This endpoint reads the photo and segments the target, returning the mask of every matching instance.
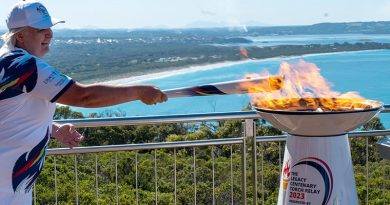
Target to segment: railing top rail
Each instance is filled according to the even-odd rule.
[[[125,117],[98,118],[70,119],[72,120],[56,120],[56,122],[61,123],[71,123],[77,127],[93,127],[110,126],[133,125],[137,125],[170,123],[191,122],[199,121],[222,120],[249,119],[257,119],[261,117],[254,111],[239,111],[237,112],[227,112],[211,113],[187,114],[167,115],[147,116]],[[384,105],[384,109],[380,112],[385,113],[390,112],[390,105]]]
[[[138,144],[109,145],[107,146],[92,146],[86,147],[64,148],[59,148],[49,149],[47,155],[56,155],[79,154],[105,152],[128,151],[142,150],[163,149],[183,148],[188,147],[216,146],[223,145],[241,144],[244,138],[240,137],[241,138],[227,138],[221,139],[199,140],[190,141],[168,142]],[[374,130],[372,131],[357,131],[349,133],[349,137],[353,138],[358,137],[368,137],[390,135],[390,130]],[[256,137],[256,142],[272,142],[285,141],[287,136],[288,135],[280,135],[276,136],[260,136]]]
[[[69,148],[60,148],[48,149],[48,155],[53,155],[76,154],[81,154],[90,153],[105,152],[128,151],[144,150],[161,149],[168,149],[179,148],[194,147],[209,146],[226,145],[237,144],[242,143],[242,137],[238,138],[227,138],[221,139],[199,140],[188,141],[168,142],[149,143],[137,144],[126,144],[118,145],[96,146],[81,147]]]
[[[56,120],[56,122],[61,123],[72,123],[76,127],[94,127],[109,126],[132,125],[158,124],[167,123],[194,122],[197,121],[223,120],[244,119],[252,119],[259,118],[255,111],[242,111],[238,112],[202,113],[188,114],[166,115],[147,116],[125,117],[96,118],[73,119],[67,120]]]

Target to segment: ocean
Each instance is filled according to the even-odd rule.
[[[207,84],[218,82],[242,79],[245,75],[255,73],[260,73],[264,70],[268,70],[272,74],[276,74],[282,61],[291,63],[301,60],[314,63],[321,69],[321,73],[327,80],[333,84],[332,90],[341,92],[356,91],[362,96],[369,99],[381,101],[386,104],[390,104],[390,84],[389,80],[390,72],[390,50],[377,50],[371,51],[345,52],[299,56],[284,58],[276,58],[260,60],[250,60],[238,62],[229,62],[204,66],[188,67],[190,68],[167,72],[130,78],[109,82],[111,84],[152,84],[164,89]],[[109,107],[95,109],[72,107],[73,110],[82,112],[86,116],[94,112],[100,113],[109,110],[116,112],[126,113],[126,116],[137,116],[162,115],[219,112],[239,111],[246,107],[250,101],[249,96],[243,94],[241,95],[210,96],[178,98],[172,99],[165,103],[154,105],[145,105],[140,102],[131,102]],[[390,114],[381,114],[381,119],[385,127],[390,127]]]

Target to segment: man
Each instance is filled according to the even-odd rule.
[[[52,137],[69,147],[77,146],[84,138],[74,128],[72,124],[59,125],[52,122],[56,102],[67,105],[83,107],[100,107],[113,105],[130,101],[139,100],[148,105],[167,101],[167,97],[159,88],[149,85],[124,86],[94,85],[86,85],[76,82],[69,77],[62,74],[41,59],[49,51],[49,47],[53,34],[51,27],[58,23],[65,23],[51,17],[46,9],[41,3],[32,1],[23,1],[13,7],[6,20],[9,31],[2,36],[4,43],[0,51],[0,158],[2,163],[0,167],[0,204],[31,204],[32,200],[31,189],[43,166],[48,141]]]

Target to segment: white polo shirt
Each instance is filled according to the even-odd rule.
[[[74,82],[72,79],[60,73],[41,59],[28,53],[22,49],[17,49],[4,53],[0,53],[0,163],[0,204],[32,204],[32,187],[42,169],[48,142],[51,135],[52,121],[55,109],[55,102]]]

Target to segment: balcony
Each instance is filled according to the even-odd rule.
[[[259,117],[254,111],[245,111],[241,112],[157,116],[86,119],[57,121],[61,123],[70,122],[78,128],[131,125],[157,125],[175,123],[217,122],[229,120],[240,120],[242,124],[240,135],[231,138],[137,144],[131,144],[100,146],[49,149],[46,157],[47,162],[42,175],[49,175],[50,181],[43,181],[39,179],[33,191],[33,204],[69,204],[69,198],[73,199],[71,204],[195,204],[276,204],[277,195],[270,195],[268,188],[273,186],[277,191],[279,184],[279,176],[283,160],[284,144],[287,135],[271,136],[256,136],[256,122]],[[359,157],[364,159],[364,165],[355,166],[355,178],[358,185],[359,204],[374,204],[369,199],[374,195],[379,200],[375,204],[389,204],[390,164],[388,160],[373,163],[369,160],[372,153],[378,154],[375,146],[370,145],[369,140],[373,137],[389,135],[390,130],[374,130],[370,131],[356,131],[349,133],[350,142],[359,141],[364,143],[364,150]],[[383,166],[383,173],[371,173],[371,166]],[[73,186],[60,189],[63,181],[70,178]],[[267,149],[273,148],[273,156],[265,155]],[[390,112],[390,105],[386,105],[382,113]],[[111,161],[100,159],[103,155],[112,159]],[[146,175],[154,181],[144,181]],[[373,174],[379,182],[371,181]],[[101,188],[108,183],[113,186]],[[271,171],[279,174],[270,176]],[[43,189],[41,185],[45,185],[49,190]],[[40,197],[45,193],[45,198]]]

